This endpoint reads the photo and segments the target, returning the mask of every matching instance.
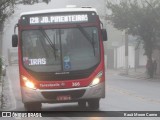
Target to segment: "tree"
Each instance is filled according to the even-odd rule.
[[[111,10],[111,14],[107,14],[109,19],[111,20],[114,26],[115,27],[120,30],[128,29],[128,32],[133,35],[139,36],[143,43],[144,43],[145,55],[147,55],[148,59],[151,59],[152,57],[153,50],[157,47],[157,41],[159,41],[160,35],[160,15],[158,11],[160,11],[160,0],[136,0],[120,0],[117,2],[116,3],[108,0],[107,3],[107,8]]]
[[[12,14],[14,13],[14,7],[18,4],[22,4],[26,5],[24,4],[31,5],[32,5],[36,3],[43,2],[47,3],[47,4],[51,1],[49,0],[42,0],[44,1],[38,0],[0,0],[0,24],[2,25],[6,18]]]
[[[1,0],[0,3],[0,23],[2,24],[5,20],[9,14],[13,12],[11,8],[11,6],[14,6],[12,5],[13,1],[11,0]]]
[[[4,21],[9,17],[7,16],[11,16],[14,12],[14,9],[17,4],[32,5],[36,3],[43,2],[47,3],[47,4],[52,0],[42,0],[44,1],[40,0],[0,0],[0,34],[2,30],[3,32]],[[2,48],[2,41],[0,38],[0,56],[1,54],[2,49],[1,51]]]

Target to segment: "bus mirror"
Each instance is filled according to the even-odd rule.
[[[12,34],[12,47],[17,47],[18,43],[18,37],[15,33],[13,36]]]
[[[103,29],[101,30],[102,32],[103,41],[107,41],[108,40],[107,33],[106,29]]]

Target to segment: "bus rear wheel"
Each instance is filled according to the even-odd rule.
[[[82,100],[83,101],[78,101],[78,104],[80,108],[85,108],[86,106],[86,101]]]
[[[41,103],[33,102],[27,102],[29,103],[24,103],[24,106],[27,111],[40,111],[42,106],[42,104]]]
[[[100,99],[92,99],[88,100],[88,105],[90,109],[94,110],[99,109],[99,103]]]

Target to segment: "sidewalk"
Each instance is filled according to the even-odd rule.
[[[4,81],[5,77],[4,76],[0,76],[0,111],[4,110],[3,109],[4,96],[3,91],[4,89],[3,84],[4,86]]]
[[[2,82],[3,78],[4,77],[0,76],[0,111],[2,107],[1,103],[2,99]]]
[[[139,79],[155,79],[160,81],[160,75],[154,75],[154,77],[153,78],[149,78],[148,74],[147,76],[146,68],[144,67],[139,67],[141,68],[133,69],[128,69],[128,75],[126,75],[126,73],[125,69],[118,70],[120,75],[129,77]]]

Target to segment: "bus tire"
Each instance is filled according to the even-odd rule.
[[[80,108],[85,108],[86,106],[86,101],[85,101],[81,100],[83,101],[78,101],[78,104]]]
[[[24,103],[24,106],[27,111],[40,111],[42,106],[42,104],[41,103],[33,102],[27,102],[29,103]]]
[[[90,109],[94,110],[99,109],[99,103],[100,99],[92,99],[88,100],[88,105]]]

